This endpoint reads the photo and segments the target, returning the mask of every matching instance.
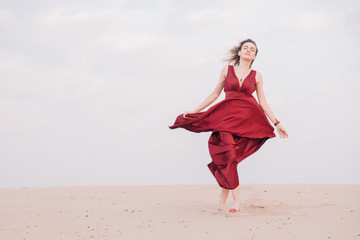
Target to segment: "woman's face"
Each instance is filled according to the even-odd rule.
[[[240,58],[250,60],[254,60],[256,57],[255,52],[256,54],[256,47],[253,43],[249,42],[246,42],[242,47],[238,54],[240,57]]]

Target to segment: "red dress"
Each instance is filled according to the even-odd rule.
[[[173,125],[168,127],[171,129],[183,128],[193,132],[205,132],[212,131],[208,144],[210,154],[212,161],[208,166],[221,188],[232,189],[236,188],[239,184],[237,169],[237,164],[258,150],[265,142],[269,138],[275,137],[274,130],[262,109],[252,94],[256,89],[255,70],[251,70],[249,74],[243,81],[241,87],[232,65],[229,65],[226,80],[225,78],[224,89],[226,95],[225,99],[211,107],[206,111],[197,113],[189,114],[184,118],[182,114],[177,117]]]

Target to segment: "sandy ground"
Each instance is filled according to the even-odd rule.
[[[119,186],[34,188],[0,189],[0,240],[34,239],[38,240],[75,239],[215,239],[229,238],[245,240],[255,239],[268,240],[315,239],[360,240],[360,185],[285,184],[240,184],[241,211],[237,213],[222,213],[217,210],[220,188],[216,185],[179,185],[157,186]],[[228,200],[228,208],[231,207],[232,197],[230,192]]]

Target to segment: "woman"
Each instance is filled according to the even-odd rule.
[[[228,65],[223,68],[220,75],[220,79],[214,91],[206,98],[204,102],[193,111],[188,111],[178,116],[173,126],[169,126],[170,130],[180,127],[193,132],[203,132],[212,131],[208,144],[209,150],[212,160],[213,161],[207,165],[219,184],[222,189],[220,197],[218,210],[226,213],[226,199],[231,189],[234,201],[233,207],[228,212],[236,212],[240,211],[239,191],[239,183],[237,169],[237,164],[258,150],[265,142],[269,138],[275,137],[274,130],[266,116],[272,121],[278,132],[281,138],[288,138],[288,133],[277,119],[266,101],[263,88],[263,80],[260,72],[251,69],[252,64],[258,54],[258,49],[255,42],[250,39],[246,39],[230,50],[231,55],[227,60],[227,62],[234,65]],[[223,88],[227,96],[224,100],[209,108],[207,111],[200,112],[205,108],[215,101],[219,96]],[[252,94],[256,89],[258,103]]]

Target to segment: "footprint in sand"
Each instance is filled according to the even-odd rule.
[[[253,204],[249,206],[252,208],[264,208],[264,206],[259,205],[255,205]]]

